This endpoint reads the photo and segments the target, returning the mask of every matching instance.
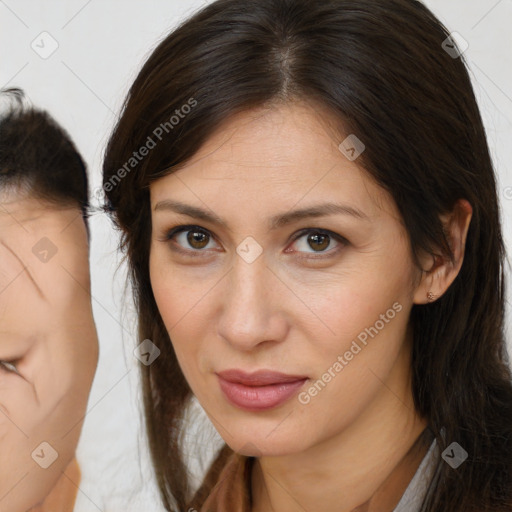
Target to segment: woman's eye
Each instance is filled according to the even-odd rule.
[[[312,254],[332,253],[337,251],[336,246],[332,250],[333,240],[339,246],[347,245],[347,241],[341,236],[326,230],[311,229],[302,230],[300,234],[294,239],[294,243],[298,248],[298,252],[304,252]]]
[[[213,238],[210,233],[206,230],[197,226],[181,226],[170,230],[165,236],[165,241],[171,241],[180,247],[174,247],[175,251],[187,253],[187,255],[195,256],[199,255],[200,252],[212,249],[210,243]]]
[[[172,249],[188,256],[202,256],[202,252],[208,251],[215,248],[214,239],[209,231],[198,226],[178,226],[167,232],[163,241],[171,241],[173,245]],[[308,228],[300,231],[298,235],[294,238],[293,242],[297,249],[291,252],[300,252],[311,254],[333,253],[338,252],[336,246],[344,246],[348,244],[347,240],[340,235],[326,230],[321,230],[317,228]],[[334,250],[332,247],[334,242],[336,244]],[[306,256],[306,258],[311,258],[311,256]]]

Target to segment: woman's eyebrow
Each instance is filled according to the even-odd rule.
[[[274,230],[294,222],[307,218],[311,218],[339,214],[352,216],[360,220],[371,221],[369,216],[357,208],[349,205],[334,203],[330,202],[311,206],[306,208],[279,214],[268,219],[269,230]],[[222,226],[229,230],[228,223],[214,213],[197,207],[173,200],[161,200],[155,206],[153,211],[162,211],[167,210],[186,215],[195,218],[217,224]]]
[[[6,243],[1,240],[0,239],[0,244],[6,248],[17,260],[23,268],[27,273],[31,282],[32,282],[41,298],[45,300],[47,300],[47,299],[40,288],[35,281],[29,271],[28,268],[18,256]]]

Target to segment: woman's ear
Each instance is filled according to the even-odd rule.
[[[472,208],[469,202],[465,199],[458,199],[451,213],[440,216],[443,223],[444,228],[454,259],[453,263],[446,257],[428,255],[424,255],[420,258],[420,262],[423,268],[428,268],[428,270],[422,270],[422,276],[414,292],[414,304],[424,304],[432,302],[436,300],[443,295],[455,279],[458,274],[463,263],[466,239],[472,215]]]

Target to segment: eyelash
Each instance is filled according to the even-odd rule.
[[[174,251],[188,257],[203,257],[203,253],[208,251],[204,249],[200,250],[189,249],[191,250],[184,249],[176,244],[173,240],[174,237],[182,232],[195,231],[202,233],[214,238],[210,232],[206,229],[196,225],[185,225],[175,227],[167,231],[163,239],[159,240],[165,242],[174,242],[171,248]],[[348,245],[348,241],[340,235],[331,231],[317,228],[306,228],[301,230],[300,230],[292,240],[292,243],[294,243],[305,235],[312,233],[326,235],[334,239],[343,246]],[[297,256],[298,259],[312,260],[325,259],[338,253],[342,248],[316,252],[319,254],[328,254],[328,256]]]

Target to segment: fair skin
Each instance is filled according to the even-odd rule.
[[[156,302],[173,344],[181,368],[191,388],[225,442],[237,452],[259,456],[252,475],[253,512],[321,510],[325,512],[348,512],[369,501],[428,424],[414,409],[411,390],[411,332],[408,315],[414,304],[426,304],[428,290],[438,298],[450,285],[460,269],[472,207],[462,200],[452,215],[445,216],[456,258],[454,265],[439,259],[432,268],[432,256],[422,254],[424,273],[413,264],[408,237],[393,199],[337,147],[343,139],[325,127],[330,114],[297,102],[276,108],[242,113],[225,122],[185,166],[151,184],[152,233],[150,275]],[[295,396],[277,407],[262,411],[247,411],[233,405],[222,392],[215,372],[235,368],[250,372],[261,368],[309,377],[300,391],[307,391],[350,347],[352,342],[397,303],[403,308],[305,405]],[[366,218],[342,214],[305,218],[269,231],[268,217],[327,202],[339,203],[359,209]],[[161,201],[179,201],[208,211],[224,219],[228,227],[171,211]],[[264,252],[249,264],[235,250],[249,236],[255,239]],[[328,245],[298,232],[306,228],[326,230],[347,239],[347,243],[328,236]],[[187,230],[164,240],[171,227],[197,225],[206,235],[187,238]],[[179,254],[173,247],[181,248],[186,254]]]
[[[87,232],[78,207],[60,207],[42,202],[20,193],[2,193],[0,205],[0,355],[0,446],[2,453],[0,461],[0,510],[8,512],[36,510],[59,481],[67,479],[63,473],[74,456],[86,410],[87,402],[98,359],[98,341],[91,308]],[[50,449],[37,449],[45,441],[59,454],[57,458],[46,470],[36,462],[52,455]],[[39,242],[45,237],[52,243]],[[36,450],[36,460],[31,456]]]

